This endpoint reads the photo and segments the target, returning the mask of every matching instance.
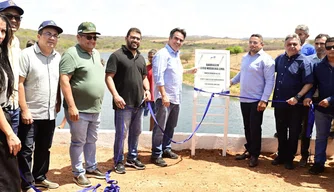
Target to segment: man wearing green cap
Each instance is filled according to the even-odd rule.
[[[104,180],[105,176],[97,167],[96,152],[97,130],[100,124],[100,115],[102,102],[104,94],[104,68],[101,61],[99,52],[95,49],[97,37],[101,33],[97,32],[94,24],[90,22],[84,22],[79,25],[77,37],[78,44],[68,49],[62,56],[60,63],[60,82],[62,91],[64,95],[64,102],[65,116],[70,126],[71,139],[70,150],[71,165],[74,176],[73,180],[78,186],[87,187],[91,186],[91,182],[86,177],[92,177]],[[83,166],[83,155],[85,160],[85,169]]]

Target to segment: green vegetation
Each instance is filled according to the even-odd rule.
[[[238,46],[230,46],[232,47],[227,47],[226,50],[229,50],[231,54],[238,54],[244,52],[244,49],[242,47]]]

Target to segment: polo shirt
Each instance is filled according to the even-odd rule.
[[[273,100],[283,101],[283,103],[279,102],[273,102],[272,107],[286,107],[290,106],[288,103],[284,102],[292,97],[296,96],[305,84],[313,83],[313,78],[311,62],[308,57],[304,55],[299,53],[290,57],[285,53],[280,55],[275,59],[275,63],[276,79],[274,91]]]
[[[23,50],[20,57],[19,68],[19,76],[24,77],[25,79],[24,86],[26,103],[31,114],[33,119],[44,120],[52,120],[56,118],[56,109],[55,107],[56,103],[59,80],[59,67],[60,55],[57,51],[53,50],[49,56],[44,56],[36,42],[34,45],[30,47]]]
[[[17,109],[19,107],[18,100],[18,91],[19,73],[19,59],[21,54],[20,43],[18,38],[14,35],[13,34],[13,39],[11,43],[8,47],[8,57],[10,62],[14,77],[14,88],[12,96],[9,99],[9,103],[12,107],[13,110]]]
[[[105,80],[104,67],[101,62],[100,53],[94,48],[91,54],[81,48],[79,44],[78,44],[68,49],[61,58],[59,70],[61,74],[71,75],[70,83],[75,104],[79,112],[86,113],[100,113],[104,94],[105,86]],[[64,97],[63,105],[66,110],[69,108]]]
[[[147,71],[144,57],[140,53],[138,50],[136,56],[133,55],[131,51],[127,49],[126,45],[121,45],[123,46],[112,54],[110,56],[108,60],[106,70],[105,72],[115,74],[113,80],[117,91],[120,96],[125,100],[126,106],[133,107],[138,107],[142,102],[144,95],[143,78],[147,75]],[[113,109],[117,109],[115,102],[113,102]]]

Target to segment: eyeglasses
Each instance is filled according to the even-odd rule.
[[[9,19],[7,20],[12,20],[13,18],[18,22],[20,22],[22,18],[22,16],[18,15],[14,15],[9,13],[5,13],[7,14],[3,14]]]
[[[80,35],[83,36],[88,40],[92,40],[92,38],[95,42],[96,41],[98,37],[97,36],[85,35]]]
[[[60,38],[58,34],[53,34],[49,32],[48,32],[41,33],[44,35],[48,38],[54,37],[52,38],[56,39]]]
[[[334,49],[334,45],[330,46],[326,46],[326,48],[325,46],[326,50],[333,50]]]
[[[318,46],[319,45],[324,46],[326,44],[324,43],[316,43],[314,44]]]

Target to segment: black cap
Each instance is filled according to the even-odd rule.
[[[40,25],[38,29],[38,31],[40,31],[45,28],[47,27],[51,27],[56,29],[59,35],[60,34],[63,32],[62,28],[61,28],[58,26],[56,24],[53,20],[46,20],[48,21],[43,21]]]
[[[12,8],[17,10],[20,15],[23,15],[24,13],[23,9],[18,6],[11,0],[5,0],[7,1],[0,2],[0,12],[4,11],[5,9]]]

